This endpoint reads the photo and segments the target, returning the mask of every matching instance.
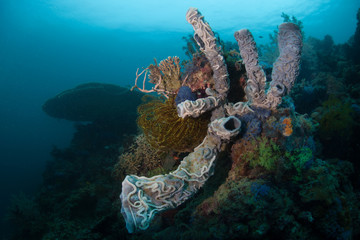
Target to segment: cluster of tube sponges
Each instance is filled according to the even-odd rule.
[[[197,9],[191,7],[186,14],[186,19],[193,27],[195,32],[194,37],[200,48],[210,63],[215,81],[214,89],[207,89],[208,97],[195,100],[186,100],[177,105],[178,117],[197,117],[210,110],[212,114],[212,121],[209,125],[207,135],[199,146],[195,148],[193,152],[183,159],[176,170],[168,174],[155,176],[150,178],[131,175],[127,176],[122,184],[122,192],[120,196],[122,203],[122,213],[125,219],[127,228],[130,233],[147,229],[155,214],[161,211],[176,207],[194,195],[213,173],[215,161],[222,145],[226,143],[240,132],[241,122],[235,115],[240,116],[253,111],[254,108],[262,108],[270,111],[280,105],[282,96],[289,93],[298,74],[302,41],[300,29],[295,24],[287,23],[280,25],[278,39],[280,55],[273,67],[271,86],[266,90],[266,77],[258,61],[258,55],[255,42],[249,30],[241,30],[235,33],[235,37],[238,42],[241,56],[245,65],[248,76],[246,92],[248,101],[231,104],[226,102],[227,93],[229,89],[227,68],[221,50],[217,45],[215,36],[208,24]]]
[[[246,29],[238,31],[234,34],[239,46],[240,52],[248,77],[246,91],[248,101],[253,105],[260,107],[271,109],[275,109],[281,102],[283,96],[290,93],[292,87],[299,73],[302,43],[302,37],[300,29],[296,24],[290,23],[284,23],[279,26],[278,39],[278,45],[280,54],[273,66],[271,77],[270,88],[266,90],[266,77],[258,61],[258,55],[255,41],[250,31]]]

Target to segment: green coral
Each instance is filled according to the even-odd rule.
[[[244,158],[249,162],[251,167],[261,166],[270,171],[276,169],[277,163],[281,156],[281,154],[280,147],[271,139],[266,138],[268,137],[261,137],[254,140],[251,143],[255,148],[253,152],[248,152],[244,154]]]
[[[295,151],[289,152],[285,152],[285,156],[290,166],[288,167],[294,168],[296,172],[296,174],[293,178],[293,180],[298,181],[302,179],[301,175],[306,163],[311,160],[313,159],[313,152],[310,148],[306,147],[303,148],[294,150]]]

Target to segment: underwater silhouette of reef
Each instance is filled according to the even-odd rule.
[[[51,117],[73,121],[97,121],[97,120],[118,118],[121,116],[126,119],[136,116],[136,109],[131,108],[140,104],[143,94],[129,91],[129,89],[112,84],[98,83],[86,83],[60,93],[45,102],[42,108]],[[129,102],[133,103],[132,105],[124,104],[124,102]]]
[[[34,196],[16,195],[7,215],[14,228],[12,239],[237,239],[357,239],[360,235],[360,156],[359,152],[360,84],[360,8],[357,15],[358,23],[354,36],[346,44],[335,44],[329,34],[321,40],[303,34],[301,21],[283,14],[285,24],[272,34],[273,43],[256,47],[248,30],[240,31],[237,36],[240,48],[234,43],[222,41],[217,34],[213,34],[209,26],[193,8],[188,15],[191,23],[195,16],[203,22],[194,25],[207,33],[201,35],[195,27],[195,37],[184,37],[187,60],[181,63],[175,57],[153,64],[137,75],[133,91],[106,84],[86,84],[64,92],[44,104],[44,110],[51,116],[80,122],[76,123],[76,131],[69,147],[64,149],[53,148],[53,159],[47,163],[41,188]],[[288,70],[297,70],[297,59],[301,64],[300,71],[288,76],[281,68],[285,63],[283,58],[286,46],[299,47],[300,38],[302,43],[302,55],[291,55],[295,62]],[[173,113],[185,114],[184,120],[190,117],[193,125],[209,131],[199,135],[194,129],[173,128],[168,119],[162,122],[161,117],[170,114],[174,122],[184,119]],[[186,144],[186,138],[197,143],[198,147],[186,145],[182,148],[170,148],[174,135],[195,131],[197,136],[181,136]],[[154,87],[148,91],[138,82],[146,73]],[[145,103],[140,100],[143,94],[138,91],[158,93],[161,97],[153,97]],[[169,145],[162,147],[152,143],[154,136]],[[199,119],[207,106],[210,122]],[[188,89],[180,91],[179,102],[174,100],[183,85]],[[225,135],[230,128],[235,136]],[[159,112],[166,103],[166,113]],[[134,185],[120,185],[125,180]],[[255,50],[247,56],[245,49]],[[124,192],[124,187],[134,191]],[[143,129],[135,124],[140,121]],[[185,185],[178,188],[178,181]],[[123,97],[133,101],[121,101]],[[193,182],[185,182],[190,176]],[[283,34],[290,29],[290,35]],[[121,111],[128,111],[125,117]],[[104,105],[111,106],[102,110]]]

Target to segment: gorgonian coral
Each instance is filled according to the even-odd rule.
[[[180,88],[181,84],[180,75],[181,75],[180,66],[180,61],[179,57],[167,57],[169,58],[162,60],[158,65],[155,59],[155,64],[151,64],[148,68],[150,71],[149,77],[150,81],[149,82],[154,84],[158,84],[160,89],[165,89],[163,90],[170,92],[168,93],[172,93],[176,91]]]
[[[138,107],[139,116],[137,122],[139,126],[143,131],[148,142],[154,147],[158,149],[168,151],[185,152],[192,151],[193,148],[200,144],[204,137],[206,136],[208,125],[210,118],[209,114],[205,114],[195,119],[195,118],[188,117],[183,119],[178,116],[174,101],[174,97],[169,97],[165,102],[159,99],[155,99],[143,104]]]
[[[175,94],[181,86],[181,74],[180,59],[177,57],[167,57],[169,58],[162,60],[158,65],[155,59],[155,64],[152,64],[139,73],[139,68],[136,73],[135,85],[131,88],[131,92],[132,90],[137,89],[142,92],[147,93],[155,92],[164,96],[168,99],[168,95]],[[146,81],[148,76],[149,82],[156,85],[150,90],[145,89]],[[143,76],[143,80],[142,87],[138,87],[138,81],[140,76]]]

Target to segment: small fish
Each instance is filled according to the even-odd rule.
[[[263,38],[264,37],[260,35],[259,38]]]

